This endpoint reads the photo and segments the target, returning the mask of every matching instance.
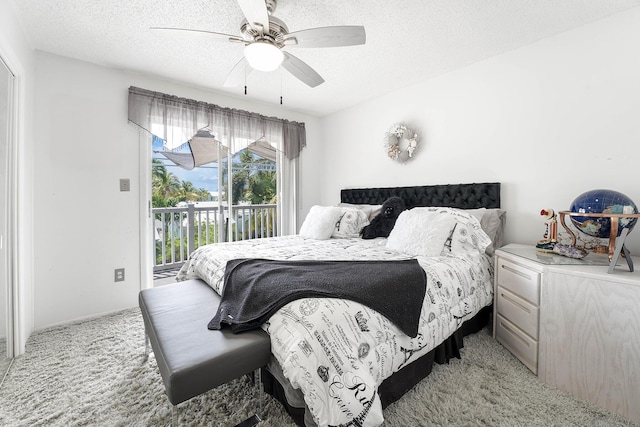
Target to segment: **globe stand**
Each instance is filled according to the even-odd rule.
[[[618,237],[619,221],[622,218],[640,218],[640,214],[624,214],[602,213],[586,213],[566,211],[559,212],[560,222],[564,229],[568,232],[571,237],[571,245],[575,247],[577,238],[575,234],[565,223],[565,216],[589,217],[600,218],[610,218],[611,225],[608,248],[606,245],[603,250],[596,250],[596,252],[608,253],[610,262],[609,273],[612,272],[615,265],[620,254],[627,259],[627,263],[631,272],[633,269],[633,263],[628,250],[624,244],[625,239],[629,232],[628,228],[623,228]],[[620,240],[616,246],[616,238]]]
[[[608,274],[613,272],[619,256],[622,252],[623,257],[626,259],[629,270],[632,272],[634,271],[632,259],[628,250],[624,244],[625,239],[629,232],[627,228],[623,228],[623,229],[616,243],[613,255],[608,269]]]

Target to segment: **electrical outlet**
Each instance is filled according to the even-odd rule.
[[[119,268],[114,270],[114,281],[116,282],[120,282],[125,280],[125,269],[123,268]]]
[[[120,179],[120,191],[130,191],[130,180],[128,179]]]

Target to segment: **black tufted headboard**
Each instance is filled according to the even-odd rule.
[[[390,197],[397,196],[403,199],[408,209],[418,206],[442,206],[467,209],[482,208],[500,208],[500,183],[471,183],[469,184],[453,184],[405,187],[346,189],[341,190],[341,202],[355,204],[381,204]]]

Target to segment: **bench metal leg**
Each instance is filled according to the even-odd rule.
[[[255,387],[257,392],[258,412],[235,426],[236,427],[253,427],[259,424],[262,420],[262,415],[264,404],[264,387],[261,376],[261,368],[259,368],[254,371],[254,381],[256,381]],[[171,404],[171,412],[170,427],[179,427],[179,414],[178,405]],[[145,334],[147,341],[148,343],[148,336]]]
[[[177,427],[179,426],[178,419],[178,409],[177,405],[171,405],[171,427]]]
[[[258,393],[258,410],[257,414],[259,418],[262,417],[263,409],[263,400],[264,392],[263,383],[261,377],[261,368],[259,368],[255,370],[255,380],[257,384],[256,385],[258,389],[257,391]]]
[[[148,357],[151,352],[151,348],[150,343],[149,336],[145,331],[145,356]]]
[[[262,421],[260,417],[259,416],[254,414],[254,415],[242,422],[236,425],[235,427],[253,427],[260,423]]]
[[[253,379],[255,382],[255,388],[257,393],[258,409],[257,413],[253,415],[247,419],[236,425],[235,427],[253,427],[257,425],[262,421],[263,403],[264,389],[261,377],[261,368],[257,368],[253,373]]]

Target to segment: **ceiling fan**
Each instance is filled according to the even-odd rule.
[[[224,87],[234,87],[241,84],[252,68],[262,71],[274,71],[280,66],[313,89],[325,81],[312,67],[282,48],[311,48],[348,46],[364,44],[366,39],[364,26],[336,26],[312,28],[290,33],[285,23],[273,15],[277,5],[277,0],[237,0],[245,18],[241,21],[240,30],[243,36],[238,36],[202,30],[179,28],[150,27],[152,30],[187,33],[194,36],[199,36],[216,41],[225,41],[244,45],[244,56],[232,69],[224,83]]]

